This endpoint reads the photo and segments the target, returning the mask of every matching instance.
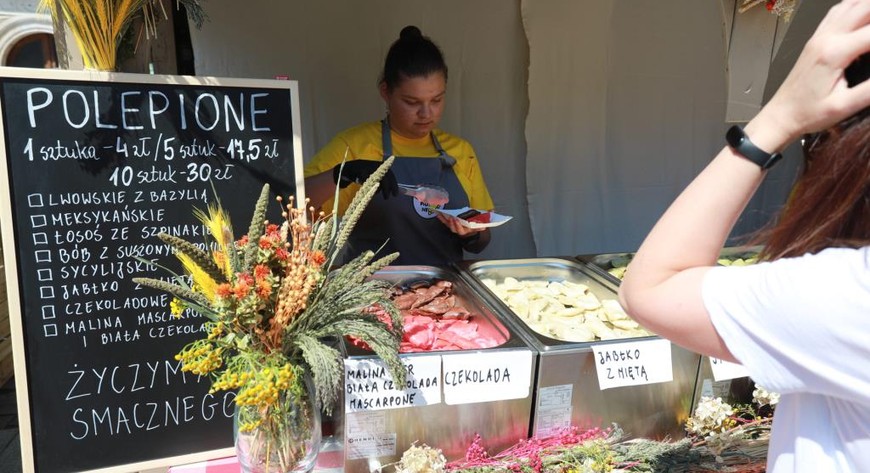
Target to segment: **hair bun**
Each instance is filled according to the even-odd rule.
[[[417,27],[413,25],[410,25],[403,28],[400,33],[400,39],[405,40],[422,38],[422,34],[421,30]]]

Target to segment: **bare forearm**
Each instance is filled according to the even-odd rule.
[[[645,240],[628,269],[620,290],[620,300],[629,314],[650,329],[696,351],[726,358],[732,357],[715,329],[704,304],[702,290],[703,281],[738,217],[764,177],[761,167],[726,147],[683,192],[662,217]],[[850,87],[845,78],[845,69],[858,56],[870,50],[870,3],[865,0],[844,0],[830,10],[804,48],[793,68],[771,100],[743,130],[755,146],[768,153],[779,151],[802,134],[823,130],[870,105],[870,80]]]
[[[336,186],[333,180],[332,171],[328,171],[323,173],[315,175],[305,179],[305,185],[306,197],[310,200],[309,205],[319,209],[328,199],[335,194]]]
[[[738,218],[763,179],[765,172],[756,164],[741,156],[726,146],[681,194],[660,219],[641,246],[633,260],[620,289],[620,300],[628,312],[645,327],[695,351],[727,359],[734,359],[714,329],[704,307],[701,295],[701,284],[705,273],[715,262],[726,239]],[[772,152],[781,149],[791,138],[790,134],[766,133],[770,122],[760,115],[745,128],[746,134],[764,150]]]
[[[628,272],[624,283],[630,291],[633,286],[650,287],[660,283],[678,272],[689,268],[713,265],[735,223],[762,181],[765,172],[757,165],[742,157],[729,147],[725,147],[682,193],[661,218],[646,239],[632,262],[633,267],[645,269],[641,271]],[[745,127],[746,133],[759,148],[769,152],[777,151],[785,147],[793,138],[792,134],[782,132],[774,119],[760,115]]]

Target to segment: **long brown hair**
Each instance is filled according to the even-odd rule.
[[[870,107],[832,128],[806,140],[804,145],[805,157],[805,166],[793,192],[776,225],[766,233],[766,243],[761,255],[763,259],[775,259],[817,252],[828,247],[858,247],[870,244]]]

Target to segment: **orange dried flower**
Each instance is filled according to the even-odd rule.
[[[266,265],[261,264],[254,266],[254,278],[259,284],[264,278],[268,277],[271,273],[270,269]]]
[[[231,295],[232,291],[231,285],[228,283],[223,283],[218,285],[215,291],[216,296],[219,298],[227,298]]]
[[[272,286],[270,282],[266,279],[262,279],[257,282],[257,287],[256,291],[258,296],[262,299],[266,299],[269,298],[272,292]]]
[[[260,248],[263,249],[270,249],[273,245],[272,241],[271,240],[268,236],[264,235],[260,239],[258,243]]]
[[[254,283],[253,277],[249,274],[245,273],[240,273],[237,278],[236,284],[233,288],[233,293],[237,299],[242,299],[246,297],[250,292],[251,287]]]
[[[289,259],[290,255],[288,251],[286,249],[282,248],[277,248],[275,251],[275,255],[276,259],[282,262],[286,262]]]
[[[310,260],[316,267],[318,267],[324,264],[326,260],[326,255],[322,251],[318,250],[311,253]]]

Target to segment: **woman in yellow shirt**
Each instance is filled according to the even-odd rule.
[[[395,264],[443,265],[463,258],[463,250],[478,253],[491,241],[489,229],[472,229],[461,225],[457,219],[435,212],[433,208],[455,209],[465,207],[488,211],[493,209],[493,203],[483,179],[475,152],[467,141],[436,128],[443,113],[447,79],[447,68],[440,49],[415,26],[406,26],[387,54],[379,86],[380,94],[387,106],[387,117],[381,121],[365,123],[341,132],[316,155],[304,169],[306,193],[313,205],[331,211],[337,185],[340,189],[338,210],[343,213],[361,183],[389,156],[396,156],[390,172],[382,181],[380,190],[363,214],[348,243],[350,257],[366,250],[401,253]],[[427,184],[439,186],[449,191],[449,203],[433,206],[399,193],[397,183],[410,185]]]

